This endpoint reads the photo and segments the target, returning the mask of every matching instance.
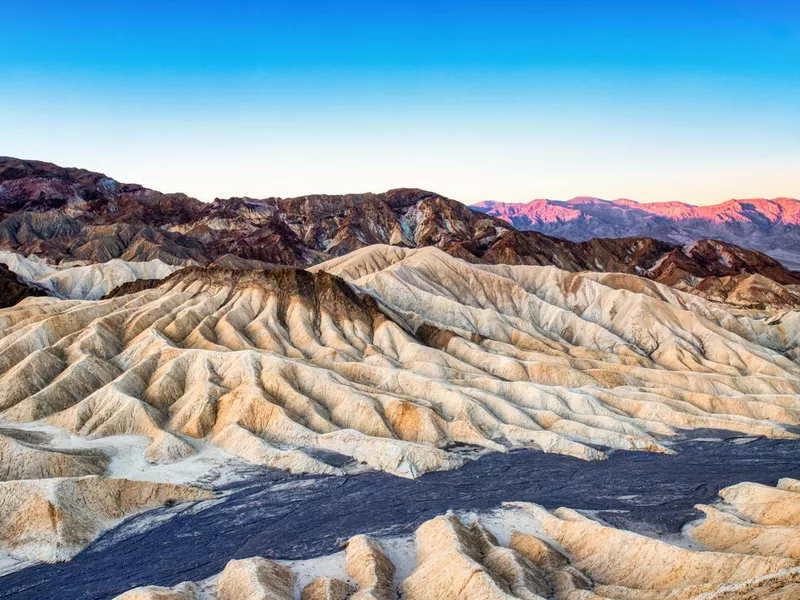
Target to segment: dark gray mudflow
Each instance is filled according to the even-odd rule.
[[[357,533],[401,534],[412,532],[419,524],[448,510],[490,510],[507,501],[530,501],[552,508],[562,506],[599,511],[599,517],[618,527],[677,532],[684,523],[697,515],[692,505],[713,502],[719,489],[745,480],[774,485],[780,477],[800,477],[800,440],[756,440],[738,444],[732,440],[712,442],[686,441],[676,444],[677,455],[616,451],[605,461],[587,463],[574,458],[528,450],[486,455],[456,471],[433,473],[412,481],[375,472],[351,477],[303,477],[259,470],[247,481],[228,486],[226,500],[154,510],[133,518],[104,535],[69,563],[35,566],[0,578],[0,598],[31,599],[106,599],[140,584],[171,585],[187,580],[201,580],[219,572],[229,559],[256,556],[289,559],[308,558],[338,551],[340,542]],[[175,514],[160,526],[147,528],[154,516]]]

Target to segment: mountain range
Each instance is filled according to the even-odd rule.
[[[736,244],[763,252],[777,259],[790,268],[800,268],[800,201],[792,198],[732,200],[715,205],[699,206],[679,202],[639,203],[629,199],[607,200],[590,197],[579,197],[564,201],[541,199],[519,204],[488,201],[472,205],[472,209],[503,219],[519,230],[535,231],[575,241],[584,241],[594,238],[644,236],[679,244],[687,244],[700,239],[709,238]]]
[[[28,599],[333,600],[573,600],[595,598],[623,600],[795,600],[800,590],[800,274],[765,253],[718,239],[630,237],[633,228],[614,230],[625,236],[571,240],[528,229],[507,214],[488,214],[432,192],[412,188],[365,194],[201,200],[119,182],[103,174],[34,161],[0,158],[0,598]],[[777,246],[792,247],[788,201],[777,216],[769,203]],[[601,212],[621,203],[587,202]]]
[[[29,160],[0,157],[0,250],[47,261],[61,269],[82,265],[101,265],[116,259],[128,262],[160,261],[172,266],[209,265],[232,269],[261,269],[276,265],[304,268],[377,243],[405,248],[436,247],[469,263],[554,266],[571,271],[594,271],[634,273],[669,285],[684,286],[718,300],[736,296],[740,304],[798,305],[797,289],[778,286],[800,286],[800,275],[769,256],[725,242],[703,239],[689,244],[668,242],[650,237],[596,238],[578,242],[524,229],[531,221],[520,221],[514,205],[493,205],[503,218],[482,212],[492,208],[488,203],[472,207],[429,191],[407,188],[378,193],[303,196],[296,198],[228,198],[206,203],[179,193],[166,194],[135,184],[120,183],[104,174]],[[14,272],[31,286],[60,291],[87,288],[85,284],[42,285],[40,267],[33,264],[37,277],[27,275],[32,271],[30,262]],[[635,210],[626,204],[587,200],[574,206],[594,206],[598,212],[620,205],[628,216]],[[550,215],[579,214],[579,209],[550,204]],[[117,263],[109,271],[130,273],[137,270]],[[134,275],[115,276],[119,284],[135,279]],[[789,215],[795,201],[785,201],[785,215]],[[107,291],[112,288],[101,282],[91,289]],[[23,263],[20,259],[5,259],[7,265]],[[785,216],[787,232],[793,217]],[[632,227],[619,231],[630,234]],[[791,249],[791,239],[783,245]]]

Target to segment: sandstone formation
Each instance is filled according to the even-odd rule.
[[[0,481],[7,481],[19,479],[43,479],[55,477],[78,477],[86,475],[104,475],[109,459],[105,454],[95,451],[55,449],[48,446],[46,437],[34,432],[0,428]]]
[[[199,600],[200,596],[198,586],[191,582],[185,582],[174,587],[170,588],[159,586],[147,586],[133,589],[119,596],[118,600]]]
[[[353,588],[344,580],[321,576],[315,578],[302,589],[301,600],[347,600],[351,595]]]
[[[111,527],[128,515],[169,502],[195,501],[214,498],[212,493],[186,486],[93,476],[10,481],[0,483],[0,549],[20,559],[53,562],[69,560],[103,531]]]
[[[784,557],[769,557],[692,551],[640,535],[608,527],[581,515],[573,510],[561,508],[551,513],[532,505],[527,506],[540,521],[546,534],[561,545],[571,558],[571,564],[593,583],[592,590],[601,597],[662,598],[691,598],[696,595],[715,590],[725,584],[747,581],[786,569],[798,567],[800,562]],[[580,582],[574,587],[581,588]]]
[[[677,285],[677,287],[711,300],[748,308],[765,309],[769,307],[799,309],[800,305],[800,285],[781,285],[774,281],[759,274],[742,275],[719,277],[706,277],[694,286]]]
[[[385,554],[377,541],[367,536],[360,535],[352,538],[348,541],[346,548],[345,568],[347,575],[357,583],[358,591],[352,596],[352,600],[394,600],[393,581],[395,567]]]
[[[438,517],[422,525],[415,534],[417,567],[401,585],[401,596],[410,600],[455,600],[463,598],[483,598],[487,600],[504,600],[514,598],[534,600],[550,596],[551,589],[542,572],[514,550],[500,547],[493,535],[476,523],[466,527],[456,515],[450,515],[443,517]]]
[[[216,600],[239,600],[244,598],[256,600],[294,600],[293,592],[295,576],[289,569],[274,562],[258,557],[239,560],[233,560],[228,563],[218,579]]]

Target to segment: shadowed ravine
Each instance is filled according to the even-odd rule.
[[[413,481],[378,472],[349,477],[301,477],[273,471],[255,471],[248,480],[222,488],[226,500],[158,509],[135,517],[103,536],[68,563],[35,566],[0,578],[0,598],[105,599],[142,584],[172,585],[185,580],[200,580],[218,573],[229,559],[256,556],[284,559],[308,558],[336,552],[340,542],[357,533],[392,535],[410,533],[423,522],[448,510],[490,510],[505,501],[531,501],[549,508],[561,506],[599,511],[598,516],[617,527],[672,534],[697,515],[693,504],[713,502],[721,488],[747,480],[772,485],[781,477],[800,477],[800,440],[755,440],[745,443],[688,441],[676,444],[677,455],[616,451],[606,461],[586,462],[567,456],[524,450],[485,456],[455,471],[431,473]],[[151,525],[154,517],[164,517],[175,515],[159,526]]]

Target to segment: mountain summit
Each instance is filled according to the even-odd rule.
[[[537,201],[528,205],[503,205],[470,207],[430,191],[404,187],[381,193],[305,196],[294,198],[227,198],[205,203],[180,193],[163,193],[135,184],[122,183],[103,174],[36,161],[0,157],[0,250],[40,258],[63,267],[119,260],[138,263],[156,261],[173,266],[208,265],[231,269],[262,269],[277,265],[304,268],[378,243],[401,248],[436,247],[469,263],[552,266],[569,271],[599,271],[632,273],[670,285],[685,286],[694,290],[707,277],[735,279],[703,283],[708,294],[723,299],[735,296],[740,304],[798,305],[793,289],[770,290],[771,284],[743,279],[755,273],[782,286],[800,284],[800,276],[769,256],[724,241],[696,239],[678,226],[701,222],[700,216],[676,222],[669,232],[680,243],[661,241],[652,231],[641,237],[630,237],[639,223],[669,220],[646,210],[632,201],[611,202],[585,197],[566,202]],[[761,211],[773,217],[734,222],[741,227],[783,228],[787,235],[769,240],[789,253],[800,225],[791,225],[793,200],[781,205],[765,204]],[[597,239],[570,241],[562,229],[583,223],[598,228]],[[711,214],[706,208],[669,204],[658,209],[671,214]],[[94,293],[101,295],[114,287],[98,280]],[[23,277],[24,282],[50,289],[39,277]],[[559,237],[520,229],[549,229]],[[61,279],[71,280],[72,274],[63,272]],[[120,263],[115,270],[131,271]],[[608,223],[609,230],[595,224]]]
[[[644,236],[679,244],[686,244],[701,239],[710,238],[740,245],[766,253],[792,268],[800,268],[800,200],[787,198],[732,200],[715,205],[699,206],[677,202],[666,202],[646,204],[627,199],[609,200],[587,197],[579,197],[564,201],[542,199],[522,204],[487,201],[472,205],[472,209],[505,220],[519,230],[530,230],[576,241],[584,241],[599,237],[613,237]]]

